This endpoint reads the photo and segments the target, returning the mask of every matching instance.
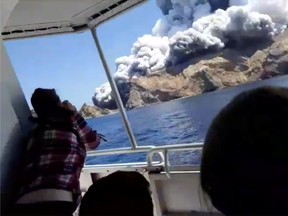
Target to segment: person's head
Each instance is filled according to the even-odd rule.
[[[47,89],[37,88],[32,95],[31,99],[31,103],[39,119],[44,120],[53,117],[63,116],[64,111],[61,106],[61,101],[55,90],[56,89]]]
[[[225,214],[230,215],[240,214],[244,215],[275,214],[288,214],[288,88],[281,88],[263,87],[242,93],[234,98],[216,117],[209,128],[204,145],[201,166],[201,185],[203,190],[211,199],[213,205],[220,211]]]
[[[134,215],[147,216],[153,216],[153,204],[149,188],[149,183],[144,176],[137,172],[125,172],[119,171],[114,173],[100,179],[95,182],[88,190],[82,199],[79,211],[80,216],[96,215],[102,216],[114,215],[122,216],[120,215],[130,216]]]

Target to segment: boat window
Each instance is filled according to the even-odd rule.
[[[279,11],[279,17],[269,10],[273,1],[269,1],[262,7],[251,2],[230,2],[230,6],[238,6],[229,9],[229,1],[174,1],[149,1],[148,3],[120,16],[96,29],[105,55],[108,61],[113,60],[116,64],[111,69],[134,133],[139,146],[152,145],[158,146],[163,145],[203,142],[210,123],[216,114],[235,96],[243,91],[263,85],[273,85],[288,86],[287,71],[283,65],[287,65],[286,53],[288,32],[285,28],[287,23],[287,11],[283,10],[288,5],[282,0],[274,8]],[[191,152],[171,153],[170,158],[176,164],[199,163],[201,151],[197,150]],[[97,104],[106,99],[100,91],[109,92],[111,87],[104,84],[105,88],[96,90]],[[106,34],[105,30],[110,28],[115,25],[114,31]],[[247,11],[244,18],[239,16],[241,10]],[[285,48],[279,48],[286,43]],[[218,9],[223,11],[214,12]],[[271,19],[266,19],[268,15]]]
[[[203,142],[210,123],[219,110],[235,96],[243,91],[265,85],[288,86],[287,57],[288,32],[287,6],[285,1],[267,1],[260,6],[252,1],[208,1],[204,0],[194,1],[157,1],[151,0],[102,24],[94,30],[97,34],[107,62],[116,84],[122,102],[127,112],[128,119],[138,146],[155,146]],[[100,150],[132,147],[115,101],[116,96],[112,91],[96,49],[92,34],[88,31],[80,34],[57,36],[21,40],[5,43],[28,102],[33,90],[38,87],[56,88],[62,98],[67,99],[77,106],[93,128],[107,136],[107,142],[100,145]],[[147,160],[144,152],[132,155],[121,155],[88,157],[88,164],[139,162]],[[200,164],[201,150],[176,152],[169,153],[172,163],[179,165]]]

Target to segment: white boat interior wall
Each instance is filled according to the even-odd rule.
[[[23,155],[23,138],[31,128],[28,121],[28,116],[31,114],[27,103],[2,41],[4,40],[55,34],[76,32],[91,28],[116,15],[144,1],[144,0],[40,0],[1,0],[1,7],[1,85],[1,150],[0,154],[1,164],[1,197],[2,207],[5,202],[9,203],[14,187],[15,180],[17,180],[17,165],[21,163],[21,159]],[[142,173],[150,181],[153,198],[155,206],[155,215],[161,215],[173,213],[186,213],[195,211],[200,212],[215,212],[207,200],[203,199],[203,194],[200,189],[199,176],[199,167],[170,167],[167,152],[195,148],[199,148],[201,144],[195,145],[188,145],[176,146],[156,147],[150,146],[140,147],[136,146],[126,150],[98,151],[88,153],[93,156],[102,155],[107,155],[143,152],[147,152],[147,162],[143,163],[136,163],[112,165],[88,166],[83,170],[81,178],[81,186],[84,193],[96,178],[102,175],[106,175],[117,170],[133,170]],[[160,154],[160,161],[156,162],[151,160],[153,154]]]
[[[0,84],[1,100],[1,149],[0,155],[1,171],[1,202],[2,206],[11,199],[11,195],[14,189],[15,178],[17,180],[17,165],[21,162],[21,158],[23,151],[22,139],[24,134],[29,130],[28,117],[30,111],[10,61],[6,51],[1,36],[1,80]],[[5,1],[1,1],[1,32],[3,28],[18,0],[9,0]]]

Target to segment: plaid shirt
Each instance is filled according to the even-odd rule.
[[[76,199],[81,195],[79,179],[86,157],[86,149],[95,149],[100,143],[100,139],[95,131],[92,130],[80,114],[76,113],[72,118],[73,128],[67,129],[47,124],[45,127],[33,134],[28,144],[28,156],[23,178],[21,180],[22,184],[21,195],[40,189],[61,189],[70,191],[77,196]]]

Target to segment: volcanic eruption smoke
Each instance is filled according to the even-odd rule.
[[[250,40],[271,40],[275,35],[280,33],[287,28],[288,20],[288,0],[182,0],[157,0],[157,5],[162,12],[163,17],[158,20],[152,30],[152,34],[141,36],[133,45],[130,55],[117,58],[115,63],[117,69],[114,77],[123,100],[127,99],[127,93],[129,96],[129,81],[131,78],[136,79],[141,76],[146,76],[154,73],[168,66],[174,65],[188,58],[192,58],[201,54],[219,50],[231,43],[244,42]],[[96,89],[93,99],[94,104],[102,108],[116,108],[109,83],[105,83]]]

